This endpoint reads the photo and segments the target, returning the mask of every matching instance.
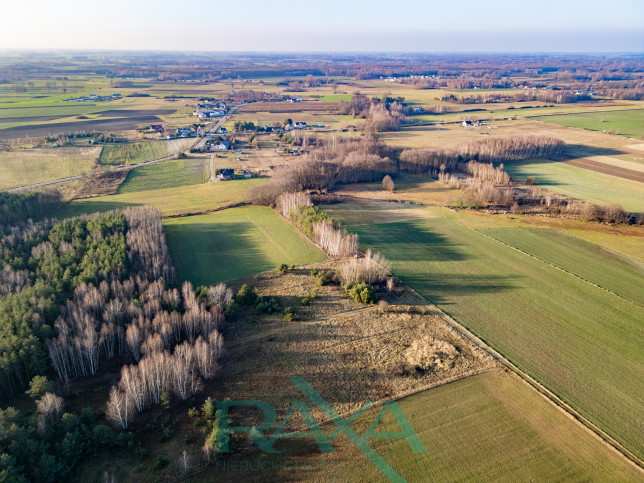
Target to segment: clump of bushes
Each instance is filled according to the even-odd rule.
[[[277,313],[281,310],[281,306],[279,302],[276,298],[272,297],[258,297],[256,302],[255,309],[257,314],[272,314]]]
[[[374,304],[377,300],[377,295],[375,290],[373,286],[364,282],[355,282],[343,285],[344,290],[351,299],[359,303],[368,304]]]
[[[236,302],[242,305],[252,305],[256,303],[258,296],[254,289],[246,284],[244,284],[237,293],[235,297]]]
[[[255,306],[255,310],[257,314],[272,314],[279,313],[282,309],[280,302],[274,297],[263,297],[258,295],[254,289],[246,284],[244,284],[237,293],[235,297],[236,303],[247,306]]]
[[[278,267],[278,271],[280,274],[284,274],[288,272],[289,271],[289,267],[287,264],[283,263]]]
[[[331,271],[320,270],[313,268],[315,269],[311,269],[310,273],[315,279],[318,285],[323,286],[333,282],[335,279],[335,272]]]
[[[307,306],[320,295],[317,289],[312,289],[308,297],[304,297],[301,301],[301,304]]]

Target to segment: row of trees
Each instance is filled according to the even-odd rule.
[[[363,283],[371,285],[383,282],[388,278],[391,273],[391,264],[384,256],[379,253],[374,253],[369,248],[363,257],[349,259],[340,266],[338,273],[341,282],[347,285]]]
[[[542,89],[523,89],[510,93],[489,93],[473,95],[463,95],[447,94],[436,98],[436,100],[458,104],[473,104],[504,103],[538,101],[558,104],[585,101],[593,98],[586,94],[579,94],[575,91],[556,89]]]
[[[565,144],[561,140],[549,136],[537,135],[525,135],[501,138],[491,138],[463,144],[454,147],[432,150],[406,149],[401,153],[399,166],[401,171],[428,174],[436,176],[438,172],[463,171],[466,161],[473,160],[486,163],[503,162],[534,158],[548,158],[561,155]]]
[[[357,234],[347,232],[347,230],[339,226],[331,220],[323,220],[312,224],[315,243],[319,245],[325,252],[334,257],[347,257],[357,255],[359,246],[359,238]]]

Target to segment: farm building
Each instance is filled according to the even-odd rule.
[[[230,180],[234,179],[234,170],[232,169],[220,169],[222,170],[218,170],[218,172],[216,176],[217,179],[222,180]]]

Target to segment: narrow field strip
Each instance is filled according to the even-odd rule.
[[[486,233],[485,230],[476,230],[472,229],[480,234],[497,242],[522,254],[537,260],[556,269],[591,285],[619,298],[644,308],[644,303],[623,296],[609,289],[582,277],[568,270],[550,262],[533,254],[518,248],[510,244],[492,236]],[[466,228],[471,229],[464,225],[460,225]]]
[[[627,179],[644,183],[644,173],[616,166],[612,166],[584,158],[578,158],[564,161],[562,162],[569,165],[591,170],[597,172]]]

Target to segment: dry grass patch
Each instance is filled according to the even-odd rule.
[[[283,417],[290,401],[299,397],[297,390],[288,380],[287,376],[302,376],[344,415],[358,409],[364,402],[394,398],[455,378],[490,368],[495,365],[489,356],[456,333],[441,319],[424,306],[398,305],[397,302],[416,302],[415,297],[401,288],[386,298],[392,303],[385,309],[376,305],[364,306],[347,299],[342,289],[336,285],[317,286],[307,267],[282,275],[273,272],[237,281],[236,286],[246,283],[255,287],[258,295],[277,298],[283,306],[292,306],[298,315],[298,322],[284,323],[281,315],[257,315],[251,308],[244,308],[226,331],[229,362],[220,388],[213,397],[227,396],[233,399],[254,399],[270,401]],[[298,301],[315,289],[320,292],[310,306],[301,306]],[[318,268],[333,269],[334,261],[314,264]],[[316,414],[320,421],[324,420],[323,414]]]

